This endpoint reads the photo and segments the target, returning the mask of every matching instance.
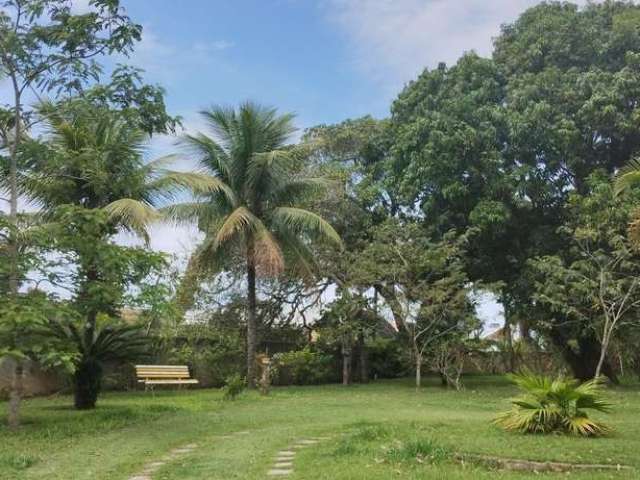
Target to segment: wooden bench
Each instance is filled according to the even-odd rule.
[[[188,366],[184,365],[135,365],[136,373],[139,383],[143,383],[146,391],[150,386],[152,390],[155,385],[182,385],[199,384],[198,380],[191,378],[189,371]]]

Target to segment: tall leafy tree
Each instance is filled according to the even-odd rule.
[[[167,170],[168,157],[145,163],[143,152],[147,134],[129,123],[129,117],[118,111],[99,108],[84,99],[57,105],[45,104],[39,109],[46,131],[44,141],[30,141],[23,145],[25,168],[20,177],[19,185],[23,193],[41,204],[45,218],[62,224],[69,232],[59,234],[58,246],[60,251],[74,252],[78,269],[75,306],[83,318],[81,358],[76,366],[76,406],[80,408],[94,408],[98,389],[90,387],[99,384],[101,369],[96,367],[95,355],[90,347],[101,338],[97,331],[98,320],[102,315],[117,316],[127,285],[143,277],[143,273],[157,263],[157,259],[147,258],[141,253],[120,249],[109,240],[120,230],[130,231],[146,239],[149,224],[160,219],[157,209],[186,191],[207,192],[217,185],[209,177],[196,173]]]
[[[291,113],[279,115],[275,109],[248,102],[236,108],[215,106],[201,113],[211,129],[211,136],[202,133],[185,137],[184,142],[216,185],[212,192],[187,203],[170,208],[170,214],[177,219],[195,220],[206,236],[192,259],[192,264],[204,269],[219,269],[229,258],[240,258],[244,264],[247,286],[247,382],[253,387],[255,380],[255,359],[257,344],[257,314],[256,283],[258,274],[271,275],[282,272],[287,257],[295,264],[309,270],[313,262],[309,241],[316,239],[324,239],[341,246],[341,239],[332,226],[319,215],[300,207],[300,201],[328,183],[323,179],[306,176],[302,163],[307,152],[304,147],[290,146],[287,142],[295,130]]]
[[[524,332],[537,327],[530,292],[532,285],[525,266],[529,258],[563,251],[568,247],[557,231],[569,215],[568,200],[571,193],[589,194],[589,176],[599,168],[611,174],[631,159],[640,147],[638,51],[640,8],[629,2],[588,3],[584,8],[564,2],[545,2],[524,12],[514,23],[505,25],[497,39],[492,60],[467,53],[454,66],[425,71],[416,81],[409,84],[394,103],[391,120],[397,136],[392,148],[393,172],[408,211],[418,206],[426,224],[444,233],[452,228],[471,236],[467,266],[471,280],[499,281],[502,286],[499,291],[508,325],[520,323]],[[576,338],[565,320],[557,317],[556,326],[545,330],[580,378],[592,377],[582,366],[596,364],[599,350],[595,335]]]
[[[594,174],[589,180],[591,195],[572,194],[569,207],[572,214],[560,230],[569,248],[559,254],[536,258],[530,262],[536,278],[534,296],[539,303],[551,311],[551,318],[539,326],[555,327],[554,316],[558,315],[568,322],[576,338],[589,337],[597,338],[599,350],[592,362],[583,366],[585,373],[597,377],[602,373],[612,376],[605,361],[609,350],[624,330],[632,332],[640,327],[637,319],[640,307],[640,256],[627,237],[626,232],[633,204],[614,197],[610,181],[606,176]]]
[[[506,25],[495,43],[494,60],[507,79],[507,95],[505,101],[510,132],[505,154],[519,168],[527,194],[533,200],[532,205],[542,214],[547,238],[556,240],[549,247],[537,250],[541,253],[559,253],[569,247],[553,230],[567,221],[570,207],[569,197],[573,194],[590,195],[592,184],[589,179],[593,172],[600,169],[611,174],[628,162],[640,148],[639,102],[640,98],[639,37],[640,7],[629,2],[609,1],[589,4],[583,8],[564,2],[544,3],[527,10],[512,24]],[[592,376],[600,351],[598,338],[592,333],[576,337],[569,322],[556,314],[556,324],[548,330],[550,339],[563,354],[577,376],[584,379]]]

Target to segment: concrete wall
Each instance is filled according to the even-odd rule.
[[[45,371],[36,364],[32,362],[26,362],[24,378],[25,396],[44,395],[53,393],[61,389],[64,383],[55,372]],[[11,385],[15,363],[10,359],[0,359],[0,396],[7,396]]]

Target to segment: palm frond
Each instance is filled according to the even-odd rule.
[[[227,242],[238,235],[243,234],[254,233],[263,228],[265,228],[261,221],[246,208],[244,206],[236,208],[231,214],[229,214],[214,234],[214,242],[213,246],[217,249],[221,245]]]
[[[636,158],[629,161],[627,165],[621,169],[616,175],[614,181],[614,194],[619,195],[635,186],[640,185],[640,158]]]
[[[156,197],[162,198],[166,200],[175,200],[176,196],[181,193],[188,192],[198,195],[203,195],[219,193],[233,206],[237,203],[235,195],[230,187],[222,180],[214,176],[203,173],[193,172],[182,172],[166,170],[161,172],[159,178],[153,180],[146,186],[152,200]]]
[[[305,196],[323,192],[336,184],[330,180],[323,177],[307,177],[305,178],[295,178],[284,182],[273,192],[272,197],[274,203],[279,204],[286,202],[290,203],[305,197]]]
[[[529,372],[509,376],[524,392],[523,396],[511,400],[512,409],[497,416],[493,422],[506,430],[528,433],[544,433],[559,432],[584,436],[594,436],[606,434],[611,430],[605,425],[589,418],[586,411],[590,409],[602,412],[609,411],[610,404],[601,398],[602,381],[598,379],[579,384],[576,380],[560,376],[554,379]]]
[[[212,175],[218,176],[225,181],[229,182],[233,175],[232,166],[229,157],[222,147],[213,139],[201,133],[194,135],[186,135],[182,138],[181,144],[187,151],[196,156],[201,166],[211,171]]]
[[[259,273],[268,276],[274,276],[280,274],[284,269],[284,256],[281,248],[278,242],[272,234],[262,225],[257,231],[254,237],[255,258]]]
[[[160,219],[160,215],[154,208],[147,204],[138,200],[128,198],[124,198],[115,201],[105,206],[103,210],[107,213],[109,221],[115,225],[124,229],[135,233],[145,239],[147,243],[149,239],[147,230],[150,224]]]
[[[275,222],[284,225],[295,232],[304,233],[309,233],[324,238],[328,240],[342,249],[343,245],[341,238],[332,226],[320,216],[314,213],[304,209],[292,207],[279,207],[274,210],[273,215]]]

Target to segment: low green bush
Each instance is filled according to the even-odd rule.
[[[245,390],[246,386],[245,379],[238,374],[230,375],[226,380],[225,385],[226,386],[222,387],[224,400],[234,400]]]
[[[420,463],[435,463],[445,460],[450,457],[450,451],[427,438],[419,438],[406,441],[398,441],[386,450],[386,456],[387,460],[393,463],[416,461]]]
[[[272,359],[272,383],[276,385],[310,385],[315,384],[328,383],[334,380],[333,369],[333,357],[325,354],[313,351],[308,346],[301,350],[275,354]]]
[[[396,378],[404,376],[408,374],[407,367],[408,363],[406,357],[406,347],[401,344],[399,340],[387,338],[377,338],[367,342],[367,347],[370,376],[373,378]]]
[[[581,384],[576,380],[563,377],[553,378],[527,372],[517,375],[510,375],[511,380],[523,391],[523,395],[512,400],[512,410],[501,413],[493,422],[509,431],[515,431],[525,433],[563,433],[581,436],[600,436],[609,432],[610,428],[605,424],[589,418],[587,411],[609,412],[611,405],[602,398],[602,382],[598,380],[587,381]]]

